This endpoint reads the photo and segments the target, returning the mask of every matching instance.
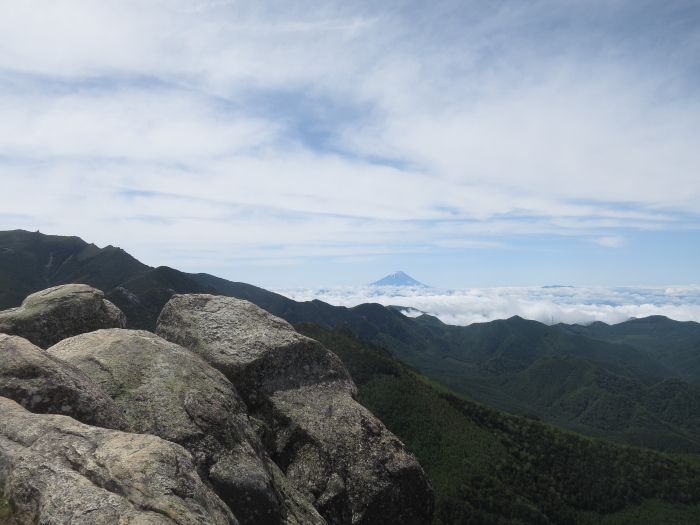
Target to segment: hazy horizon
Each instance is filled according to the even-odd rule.
[[[561,286],[512,287],[444,289],[427,287],[385,286],[362,285],[315,288],[277,288],[272,291],[298,301],[321,300],[333,305],[350,307],[365,303],[378,303],[387,306],[400,306],[414,309],[404,314],[414,316],[424,313],[435,316],[447,324],[463,325],[509,318],[515,315],[545,323],[587,324],[597,321],[615,324],[634,318],[662,315],[678,321],[691,321],[700,322],[700,286],[646,287],[583,287]]]

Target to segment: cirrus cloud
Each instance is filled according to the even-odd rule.
[[[359,257],[432,252],[437,259],[456,250],[513,249],[513,237],[545,236],[553,250],[563,236],[623,248],[633,232],[696,230],[700,220],[700,160],[696,153],[700,124],[698,10],[696,2],[557,2],[553,0],[480,2],[308,2],[109,1],[89,4],[76,0],[30,1],[0,5],[0,175],[4,199],[0,217],[4,229],[19,228],[80,236],[102,244],[118,244],[151,262],[194,265],[224,260],[297,261],[310,257]]]

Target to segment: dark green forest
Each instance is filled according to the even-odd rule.
[[[497,524],[573,524],[699,523],[700,468],[690,462],[646,449],[614,444],[584,437],[536,420],[536,416],[520,417],[502,413],[453,393],[391,357],[385,349],[360,339],[345,324],[330,330],[311,323],[295,325],[298,331],[323,343],[343,360],[360,390],[361,403],[381,419],[417,456],[437,490],[435,525],[478,523]]]
[[[564,331],[594,339],[613,343],[630,345],[645,351],[678,376],[689,381],[700,382],[700,324],[693,322],[679,322],[663,316],[650,316],[645,318],[634,319],[614,325],[598,322],[585,326],[560,324],[556,326]]]

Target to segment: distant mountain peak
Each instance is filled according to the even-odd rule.
[[[372,286],[416,286],[425,287],[426,285],[422,284],[405,273],[401,271],[397,271],[377,281],[369,284]]]

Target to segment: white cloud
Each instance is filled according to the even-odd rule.
[[[406,315],[417,316],[424,312],[437,317],[447,324],[462,325],[509,318],[515,315],[547,324],[555,323],[584,324],[600,321],[610,324],[616,324],[634,317],[640,318],[655,315],[663,315],[675,320],[700,322],[700,286],[658,287],[521,287],[458,289],[359,286],[348,287],[278,289],[274,291],[298,301],[321,300],[330,304],[349,307],[368,302],[412,308]]]
[[[695,152],[700,129],[700,98],[694,88],[697,43],[684,18],[659,5],[618,2],[600,19],[602,3],[537,1],[484,4],[473,2],[402,3],[270,2],[108,1],[88,4],[76,0],[28,1],[0,5],[0,181],[3,187],[3,228],[19,227],[80,236],[102,244],[120,244],[156,260],[196,250],[220,259],[253,258],[286,261],[312,256],[360,257],[380,253],[502,247],[510,235],[573,235],[618,247],[629,230],[678,229],[696,226],[700,212],[700,160]]]
[[[624,237],[620,236],[609,236],[605,237],[602,237],[594,240],[594,242],[606,247],[616,248],[624,245],[625,241]]]

